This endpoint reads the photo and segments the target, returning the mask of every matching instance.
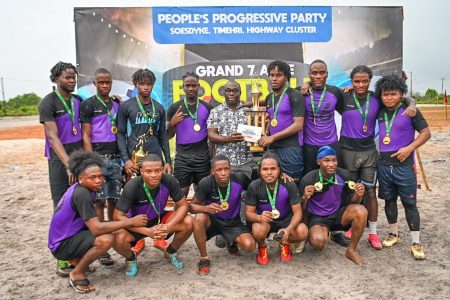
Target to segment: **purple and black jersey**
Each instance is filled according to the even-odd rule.
[[[344,203],[345,205],[347,198],[355,192],[347,187],[346,181],[353,180],[351,174],[347,171],[337,167],[336,174],[337,184],[324,184],[323,188],[321,192],[315,192],[307,202],[307,211],[312,214],[324,217],[332,214],[338,210]],[[310,172],[303,177],[300,183],[300,195],[303,196],[305,187],[309,185],[313,185],[317,182],[320,182],[319,173],[319,169]]]
[[[177,180],[171,175],[164,173],[160,183],[158,187],[154,189],[150,189],[150,192],[154,200],[154,204],[158,212],[155,211],[148,198],[143,186],[144,180],[142,176],[138,176],[134,178],[126,184],[120,197],[116,205],[116,209],[128,214],[129,217],[133,217],[140,214],[146,214],[148,218],[149,222],[158,218],[158,214],[163,215],[169,197],[171,197],[175,203],[184,198],[184,194],[181,191]]]
[[[304,95],[306,108],[304,131],[304,143],[309,145],[318,146],[322,146],[334,144],[338,141],[337,132],[334,116],[334,111],[342,111],[343,103],[343,95],[340,89],[334,86],[326,85],[326,92],[320,107],[316,115],[314,125],[314,116],[311,103],[311,95]],[[313,90],[315,108],[317,109],[321,95],[323,90]]]
[[[216,214],[210,216],[210,217],[228,220],[238,218],[241,206],[241,194],[243,190],[246,190],[249,183],[248,177],[241,173],[231,174],[230,182],[231,180],[230,194],[228,200],[229,208],[226,210]],[[221,204],[218,190],[219,188],[221,193],[224,197],[227,191],[227,187],[219,187],[215,181],[214,177],[211,175],[202,179],[199,184],[195,195],[204,205],[208,205],[212,203]]]
[[[95,193],[76,183],[68,189],[60,200],[56,208],[50,224],[48,243],[48,247],[52,253],[55,253],[58,249],[62,241],[75,235],[81,231],[88,230],[87,226],[85,224],[86,221],[96,216],[96,212],[94,206]]]
[[[380,103],[375,97],[371,91],[369,91],[370,97],[370,104],[366,121],[367,131],[363,131],[364,122],[353,97],[353,92],[348,92],[343,94],[344,104],[340,112],[342,116],[342,123],[340,139],[340,144],[342,148],[353,151],[363,151],[375,149],[376,147],[374,140],[374,136],[376,124]],[[362,99],[358,99],[363,113],[365,113],[366,107],[366,96]]]
[[[277,118],[278,125],[274,127],[269,123],[269,132],[271,136],[289,127],[293,122],[294,117],[305,117],[305,100],[302,94],[298,91],[289,87],[281,100],[280,100],[281,95],[275,96],[274,103],[276,107],[280,101],[281,102],[278,109]],[[303,145],[303,130],[301,130],[293,135],[277,141],[272,144],[273,147],[295,147]],[[274,108],[272,105],[272,98],[273,92],[266,97],[266,105],[270,120],[274,119]]]
[[[58,130],[58,137],[62,144],[65,150],[68,154],[82,147],[82,140],[80,120],[80,98],[76,95],[72,95],[74,99],[74,120],[73,124],[66,109],[54,91],[43,98],[39,104],[39,119],[40,123],[49,122],[55,122]],[[49,159],[58,158],[51,146],[47,136],[46,135],[45,150],[45,156]],[[73,125],[77,130],[77,134],[73,134]],[[69,108],[71,107],[71,102],[66,100],[66,102]]]
[[[415,117],[410,117],[403,114],[406,109],[406,104],[401,103],[394,120],[393,123],[390,134],[390,143],[386,145],[382,142],[386,135],[386,126],[384,116],[386,111],[389,120],[391,120],[395,110],[389,110],[383,106],[381,106],[378,114],[379,131],[380,141],[379,146],[380,156],[379,163],[385,165],[405,165],[414,163],[414,152],[404,161],[402,163],[396,158],[390,157],[401,148],[405,147],[412,143],[415,139],[415,131],[419,132],[428,127],[428,125],[421,112],[417,109]]]
[[[119,154],[117,143],[116,136],[111,130],[112,126],[109,118],[107,109],[99,102],[96,96],[92,96],[81,103],[80,107],[81,117],[81,123],[91,123],[91,141],[93,150],[101,154]],[[106,104],[110,112],[114,117],[116,119],[119,108],[119,104],[111,99],[104,104]]]
[[[279,219],[283,219],[287,217],[291,217],[293,213],[291,205],[301,204],[301,199],[296,184],[292,182],[284,183],[280,178],[279,183],[278,192],[275,203],[275,207],[280,213]],[[257,179],[250,183],[248,188],[246,197],[245,204],[251,206],[256,206],[256,210],[257,214],[262,214],[263,211],[273,211],[266,190],[266,185],[264,181],[260,179]],[[273,191],[270,191],[272,195],[273,197]]]

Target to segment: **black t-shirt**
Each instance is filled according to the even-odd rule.
[[[56,122],[56,118],[60,117],[68,113],[66,109],[59,99],[56,93],[52,92],[44,97],[40,102],[38,107],[39,113],[39,122],[43,124],[46,122]],[[67,154],[69,155],[74,151],[82,148],[82,140],[72,143],[62,144]],[[52,148],[50,148],[50,157],[53,159],[59,159],[58,157]],[[78,95],[72,94],[72,96],[81,101],[81,99]],[[66,100],[66,103],[70,108],[71,106],[70,100]]]
[[[166,131],[166,115],[164,107],[153,98],[150,103],[142,105],[146,113],[144,117],[137,102],[137,98],[133,97],[123,103],[120,107],[117,116],[117,127],[118,125],[117,141],[121,156],[124,161],[131,159],[131,155],[138,143],[138,137],[146,133],[146,138],[144,144],[144,152],[153,153],[165,159],[165,162],[171,163],[170,153],[168,139]],[[151,127],[145,117],[154,120]],[[153,116],[152,102],[155,109],[155,115]],[[152,135],[149,134],[150,128],[152,129]],[[131,132],[127,132],[130,128]]]
[[[82,220],[86,222],[88,220],[92,218],[97,216],[94,205],[94,200],[91,191],[85,187],[78,184],[75,189],[72,195],[71,201],[72,207],[78,214]]]
[[[203,203],[206,199],[210,198],[219,199],[219,195],[218,188],[219,188],[222,195],[226,195],[227,187],[219,187],[215,181],[214,176],[210,175],[202,179],[199,184],[197,190],[195,194],[199,200]],[[244,174],[240,172],[236,172],[231,174],[231,182],[235,182],[242,186],[243,190],[247,190],[248,186],[250,183],[250,179]]]
[[[288,96],[291,110],[290,111],[292,118],[297,117],[305,117],[305,100],[302,94],[298,91],[292,88],[288,88],[286,92]],[[294,147],[299,146],[299,133],[297,132],[292,135],[283,139],[277,141],[272,144],[273,147],[278,147],[282,148],[287,147]],[[266,97],[266,107],[268,111],[272,107],[272,98],[273,92]],[[274,103],[275,107],[276,107],[280,99],[281,94],[274,97]],[[277,112],[280,114],[280,111]]]
[[[177,154],[183,153],[187,153],[189,154],[194,152],[197,156],[200,152],[201,153],[209,152],[208,141],[207,136],[206,138],[198,142],[187,144],[177,144]],[[181,110],[184,118],[188,118],[189,115],[184,104],[183,100],[174,103],[168,108],[167,113],[167,122],[171,120],[180,106],[181,106]],[[196,114],[196,104],[189,104],[188,102],[188,107],[191,114]],[[201,100],[200,101],[199,105],[202,104],[208,109],[209,113],[213,107],[208,103]]]
[[[80,108],[80,118],[82,123],[87,123],[92,124],[92,119],[104,115],[108,115],[107,109],[97,100],[96,96],[92,96],[81,103]],[[117,145],[117,141],[112,142],[104,142],[92,143],[93,150],[101,154],[119,154],[119,150]],[[112,110],[114,104],[113,99],[105,103],[110,111]]]

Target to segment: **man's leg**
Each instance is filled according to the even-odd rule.
[[[349,245],[344,255],[355,263],[359,265],[366,264],[366,262],[359,254],[357,250],[357,245],[364,231],[367,220],[367,211],[363,205],[357,204],[352,204],[347,207],[342,215],[341,221],[341,225],[346,226],[351,223],[352,233]]]
[[[132,233],[124,229],[122,229],[113,233],[115,237],[115,241],[113,245],[114,250],[125,258],[126,262],[126,276],[136,276],[138,272],[137,255],[132,249],[131,243],[142,238],[142,235],[137,233]]]
[[[265,239],[269,233],[270,231],[270,225],[267,223],[253,223],[252,226],[252,234],[255,240],[258,245],[258,251],[257,260],[258,264],[264,265],[268,265],[269,259],[267,251],[267,247],[265,243]]]
[[[104,212],[105,205],[106,201],[106,199],[96,199],[95,202],[95,209],[97,217],[101,223],[105,221]]]
[[[310,227],[308,234],[308,241],[312,248],[316,250],[323,250],[328,239],[329,229],[329,228],[320,224],[317,224]]]
[[[249,253],[253,252],[256,246],[256,242],[251,233],[241,233],[235,240],[238,246],[246,252]]]
[[[208,214],[201,213],[197,213],[195,217],[193,223],[193,230],[194,238],[198,248],[200,255],[200,259],[204,258],[208,258],[206,247],[206,245],[207,237],[206,232],[211,225],[211,223],[210,218]]]
[[[305,240],[308,236],[308,230],[307,226],[303,223],[299,223],[292,232],[288,239],[289,243],[297,243]]]
[[[169,234],[173,232],[175,233],[174,237],[172,241],[164,251],[168,254],[172,264],[175,268],[180,269],[184,267],[184,264],[179,260],[177,256],[177,252],[183,243],[189,238],[192,233],[193,223],[193,219],[190,215],[186,215],[183,220],[179,223],[173,226],[172,232],[169,232]],[[172,215],[168,218],[168,223],[173,216]]]

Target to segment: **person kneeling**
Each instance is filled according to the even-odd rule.
[[[112,232],[124,228],[136,226],[142,226],[148,222],[147,216],[141,214],[129,219],[113,222],[99,222],[94,205],[95,199],[95,193],[101,191],[104,180],[102,173],[103,159],[97,154],[78,151],[71,154],[68,167],[71,174],[77,178],[77,182],[70,187],[60,200],[56,208],[50,224],[48,246],[54,257],[60,260],[68,260],[73,267],[69,275],[69,284],[79,293],[88,293],[95,290],[86,277],[89,265],[108,251],[114,243],[115,237]]]
[[[190,207],[191,213],[196,213],[193,229],[196,243],[200,253],[200,258],[197,271],[199,275],[207,275],[209,272],[210,260],[207,254],[206,247],[206,241],[215,236],[220,235],[224,237],[228,250],[231,255],[238,256],[239,252],[238,246],[248,253],[252,252],[255,248],[255,242],[247,226],[243,224],[240,217],[241,199],[241,192],[246,189],[250,180],[246,175],[241,173],[231,174],[231,167],[229,159],[223,155],[217,155],[211,162],[211,175],[202,179],[195,194]]]
[[[293,182],[284,183],[281,178],[281,166],[278,158],[273,152],[267,152],[262,157],[259,166],[260,179],[255,180],[250,184],[247,192],[246,205],[246,213],[247,221],[252,223],[252,233],[258,245],[257,262],[262,265],[268,264],[269,260],[265,238],[272,232],[276,232],[275,240],[279,240],[280,254],[280,260],[284,262],[288,262],[292,260],[290,248],[290,243],[296,243],[305,240],[308,234],[307,226],[300,222],[302,218],[302,211],[299,193],[296,184]]]
[[[328,238],[329,230],[348,230],[351,226],[352,234],[349,245],[344,255],[355,263],[360,265],[366,263],[364,259],[358,253],[356,247],[363,233],[367,219],[367,211],[363,205],[359,204],[353,204],[345,205],[347,197],[350,197],[352,203],[360,203],[364,194],[365,189],[363,184],[351,181],[351,174],[347,171],[337,167],[337,161],[336,152],[332,147],[324,146],[319,149],[317,156],[317,162],[320,168],[310,172],[303,177],[300,184],[300,190],[302,194],[303,203],[303,207],[309,214],[309,231],[308,240],[310,244],[314,249],[319,250],[323,249]]]
[[[177,180],[171,175],[164,173],[164,169],[162,161],[160,157],[154,154],[149,154],[143,160],[140,167],[140,174],[143,176],[137,176],[127,183],[116,205],[114,216],[114,220],[125,220],[138,214],[145,213],[148,218],[148,222],[142,226],[130,228],[117,232],[114,247],[117,252],[126,258],[126,276],[136,276],[138,271],[137,258],[137,254],[132,250],[132,246],[138,241],[146,237],[150,237],[155,240],[154,245],[164,251],[165,255],[169,257],[172,264],[176,269],[181,269],[184,265],[177,255],[178,250],[184,242],[188,239],[192,232],[192,217],[187,215],[188,209],[188,204],[184,195],[180,188]],[[165,211],[165,209],[169,196],[175,201],[175,211]],[[165,242],[173,233],[175,234],[172,242],[167,247]]]

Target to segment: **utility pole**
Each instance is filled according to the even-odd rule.
[[[442,77],[441,80],[441,95],[443,95],[444,91],[443,92],[444,80],[445,78]]]
[[[410,97],[413,98],[413,90],[412,75],[412,71],[410,71]]]
[[[3,77],[1,77],[1,87],[2,91],[3,107],[3,111],[5,117],[6,115],[6,101],[4,91]]]

